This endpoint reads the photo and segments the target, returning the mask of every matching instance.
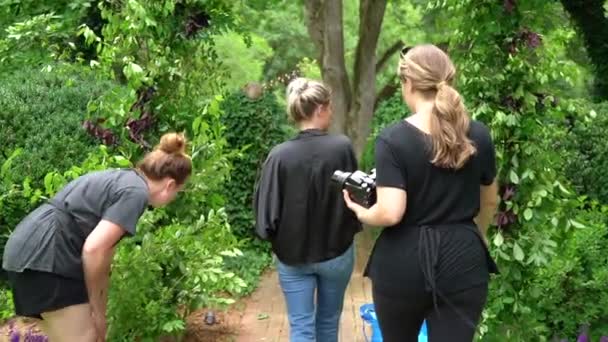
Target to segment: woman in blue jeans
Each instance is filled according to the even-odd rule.
[[[356,171],[357,164],[350,141],[346,136],[327,134],[331,119],[330,92],[326,86],[316,81],[299,78],[291,82],[287,89],[288,110],[299,129],[299,133],[293,138],[274,147],[264,163],[254,198],[257,232],[260,237],[271,242],[273,251],[277,258],[277,266],[280,282],[285,298],[289,317],[291,342],[315,341],[320,342],[337,342],[339,323],[343,305],[344,294],[352,273],[354,262],[353,240],[356,233],[362,229],[356,217],[345,205],[339,190],[332,186],[331,177],[335,170]]]

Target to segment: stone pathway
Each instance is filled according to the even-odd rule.
[[[236,342],[289,342],[289,328],[283,296],[280,288],[276,272],[274,270],[264,275],[257,290],[251,296],[244,311],[238,336]],[[340,328],[340,342],[366,342],[363,333],[363,322],[359,315],[359,308],[363,304],[372,302],[370,281],[362,276],[373,242],[369,231],[365,231],[357,235],[356,242],[356,265],[346,293]]]

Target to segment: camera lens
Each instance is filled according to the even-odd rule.
[[[344,183],[350,175],[350,173],[349,172],[345,172],[338,170],[334,172],[331,178],[332,180],[333,181],[341,185],[345,184]]]

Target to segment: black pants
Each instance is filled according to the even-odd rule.
[[[426,318],[429,338],[429,342],[468,342],[472,341],[476,330],[471,323],[477,324],[480,318],[486,301],[488,290],[487,283],[467,289],[453,293],[445,294],[449,304],[444,301],[441,296],[437,296],[437,309],[435,309],[431,293],[420,289],[419,293],[410,292],[406,294],[384,293],[374,286],[373,293],[373,299],[384,342],[417,342],[419,333],[422,323]]]

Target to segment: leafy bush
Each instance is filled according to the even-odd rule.
[[[401,92],[398,92],[388,99],[380,103],[374,114],[372,121],[372,130],[362,155],[360,168],[367,170],[373,168],[374,162],[374,149],[376,138],[380,131],[387,126],[405,118],[410,114],[408,109],[402,98]]]
[[[236,248],[237,241],[230,232],[225,215],[222,211],[210,212],[206,217],[202,215],[195,225],[184,226],[178,223],[158,228],[156,222],[163,215],[162,211],[146,213],[139,226],[140,232],[137,237],[123,242],[120,246],[114,259],[108,312],[110,319],[109,339],[118,341],[151,340],[163,335],[180,336],[185,328],[185,319],[191,311],[203,307],[216,307],[232,303],[230,296],[240,293],[245,286],[244,281],[233,273],[225,270],[224,260],[238,257],[243,254]]]
[[[540,269],[534,284],[539,294],[537,299],[538,315],[543,318],[552,331],[562,331],[574,337],[582,324],[589,324],[592,330],[597,332],[598,338],[600,333],[608,334],[608,295],[605,290],[608,279],[608,256],[605,252],[608,241],[608,207],[580,213],[577,219],[583,222],[590,222],[588,227],[574,230],[571,237],[560,246],[560,251],[545,269]],[[551,293],[551,296],[544,296],[543,293]]]
[[[12,295],[11,291],[7,289],[0,288],[0,324],[2,324],[5,320],[10,318],[14,316],[14,311]]]
[[[233,160],[233,170],[230,179],[225,186],[224,193],[226,200],[226,211],[235,234],[240,237],[251,237],[253,233],[254,220],[252,210],[252,197],[255,185],[261,165],[272,147],[278,143],[284,141],[291,133],[284,109],[278,106],[274,96],[270,93],[265,93],[258,99],[250,99],[239,91],[229,96],[222,105],[225,113],[223,119],[226,128],[225,135],[230,148],[242,151],[239,157]]]
[[[604,204],[608,204],[608,170],[608,146],[606,142],[608,126],[608,103],[594,104],[584,102],[576,104],[574,108],[580,114],[573,117],[570,131],[564,138],[557,141],[563,150],[566,174],[579,194],[587,195],[598,200]]]
[[[50,72],[33,69],[23,69],[3,77],[3,81],[0,85],[0,134],[2,141],[0,163],[17,148],[22,148],[22,153],[14,160],[12,168],[13,179],[17,182],[21,182],[28,176],[35,185],[41,185],[44,175],[53,170],[66,170],[72,166],[80,164],[95,147],[96,142],[90,139],[81,126],[87,111],[87,105],[89,101],[101,95],[108,86],[110,82],[102,82],[96,79],[92,73],[79,69],[63,70],[57,68]]]
[[[217,51],[218,57],[222,62],[222,67],[226,69],[227,77],[223,80],[226,84],[226,88],[230,91],[234,91],[246,85],[247,82],[261,81],[263,78],[264,61],[268,58],[272,56],[272,49],[268,44],[265,39],[258,35],[249,33],[247,42],[241,34],[234,32],[228,32],[215,37],[215,47]]]

